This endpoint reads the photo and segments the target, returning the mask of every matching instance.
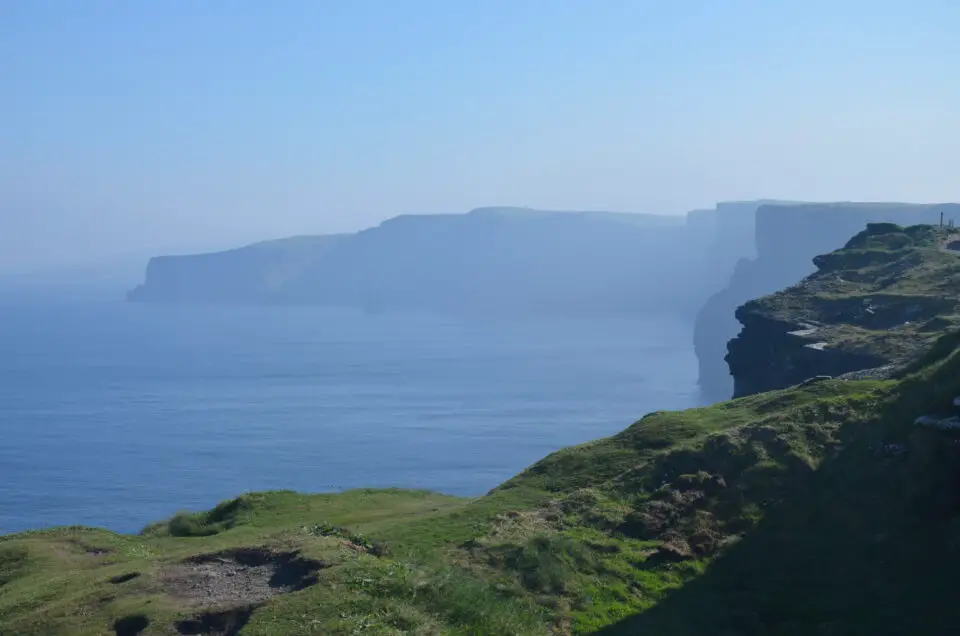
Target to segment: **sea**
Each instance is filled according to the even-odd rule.
[[[690,323],[665,315],[475,317],[388,311],[382,313],[302,307],[147,306],[111,300],[4,299],[0,303],[0,534],[76,523],[130,533],[181,510],[202,510],[244,492],[280,489],[325,493],[360,487],[414,488],[478,497],[556,449],[617,433],[649,411],[693,407],[698,401]]]

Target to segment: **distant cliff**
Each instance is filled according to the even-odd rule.
[[[345,239],[345,235],[303,236],[263,242],[223,252],[193,255],[155,257],[149,260],[144,283],[129,292],[128,299],[134,301],[174,303],[233,303],[270,302],[282,298],[284,288],[322,257],[335,244]]]
[[[817,272],[781,292],[748,302],[736,310],[736,318],[744,327],[738,336],[729,342],[726,360],[735,383],[734,396],[738,397],[791,386],[818,375],[836,376],[900,363],[914,357],[945,331],[959,323],[958,304],[960,297],[960,231],[928,225],[918,225],[905,228],[889,223],[874,223],[852,238],[842,249],[814,258]]]
[[[601,310],[659,309],[691,315],[717,283],[708,282],[704,272],[714,271],[704,260],[714,242],[711,233],[693,233],[685,217],[593,212],[561,212],[511,208],[482,208],[466,214],[399,216],[356,234],[328,237],[304,237],[268,242],[220,253],[156,258],[149,263],[145,283],[129,294],[131,300],[149,302],[311,303],[374,308],[449,308],[473,311],[509,311],[520,309],[573,312]]]
[[[754,239],[756,257],[738,261],[727,286],[709,298],[697,315],[694,332],[694,342],[699,364],[699,382],[706,402],[728,399],[733,393],[733,379],[724,360],[728,341],[737,335],[741,326],[734,316],[736,308],[751,299],[773,293],[793,283],[814,271],[812,260],[814,256],[839,248],[852,235],[861,230],[870,222],[891,222],[906,225],[921,223],[939,223],[941,213],[948,219],[960,220],[960,204],[920,205],[889,203],[828,203],[830,204],[763,205],[756,209]]]
[[[713,209],[701,209],[688,212],[687,223],[691,237],[696,237],[692,244],[707,246],[701,252],[688,251],[688,257],[698,262],[704,282],[704,299],[722,289],[729,281],[737,263],[744,259],[752,259],[756,257],[755,232],[755,217],[757,209],[762,206],[791,204],[784,201],[764,199],[762,200],[723,202],[717,203]]]

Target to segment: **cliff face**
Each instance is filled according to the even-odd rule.
[[[694,210],[688,213],[687,220],[691,234],[704,234],[703,244],[708,245],[701,256],[704,266],[704,274],[710,282],[709,294],[717,292],[726,285],[739,261],[756,258],[755,217],[758,209],[765,206],[795,205],[794,203],[783,201],[765,199],[749,201],[719,202],[713,209]],[[697,258],[697,254],[690,254],[690,258]]]
[[[787,387],[819,375],[835,376],[903,362],[928,346],[930,340],[958,321],[957,304],[960,299],[960,252],[944,247],[960,237],[956,230],[919,225],[906,228],[877,222],[855,236],[842,249],[814,258],[817,271],[799,283],[778,293],[748,302],[736,310],[736,318],[744,327],[738,336],[729,342],[726,360],[733,378],[735,397]]]
[[[960,204],[920,205],[881,203],[829,203],[831,204],[763,205],[756,209],[754,238],[756,257],[739,261],[727,285],[708,299],[697,314],[694,330],[694,343],[699,365],[699,381],[705,402],[712,402],[727,399],[733,394],[734,383],[724,359],[729,341],[737,335],[741,326],[735,314],[736,308],[751,299],[773,293],[793,283],[814,271],[812,260],[814,256],[841,247],[848,238],[872,222],[889,222],[907,225],[922,223],[939,223],[941,213],[948,219],[960,220]]]
[[[702,274],[708,268],[695,256],[705,254],[712,237],[690,233],[683,217],[590,212],[553,212],[508,208],[487,208],[460,215],[409,215],[393,218],[374,228],[341,237],[305,237],[261,244],[222,253],[153,259],[148,268],[146,283],[129,295],[132,300],[151,302],[271,302],[395,308],[459,309],[473,311],[514,311],[520,309],[577,312],[599,310],[659,309],[692,315],[710,287]]]
[[[341,235],[305,236],[259,243],[223,252],[193,255],[154,257],[147,264],[145,282],[129,292],[128,300],[164,303],[227,303],[268,302],[278,297],[282,288],[345,237]]]

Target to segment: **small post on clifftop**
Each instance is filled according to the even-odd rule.
[[[941,211],[940,216],[940,227],[942,230],[943,226],[943,220],[944,215],[943,211]]]

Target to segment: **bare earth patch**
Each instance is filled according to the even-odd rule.
[[[168,567],[160,572],[159,579],[163,590],[170,596],[187,606],[202,607],[232,607],[258,604],[276,595],[301,590],[317,582],[317,572],[325,566],[323,562],[305,558],[294,552],[274,552],[264,549],[237,549],[214,554],[198,556]]]
[[[113,551],[108,548],[91,545],[78,539],[71,538],[63,542],[67,545],[76,550],[76,552],[70,552],[69,554],[79,553],[91,557],[101,557],[109,554]]]

